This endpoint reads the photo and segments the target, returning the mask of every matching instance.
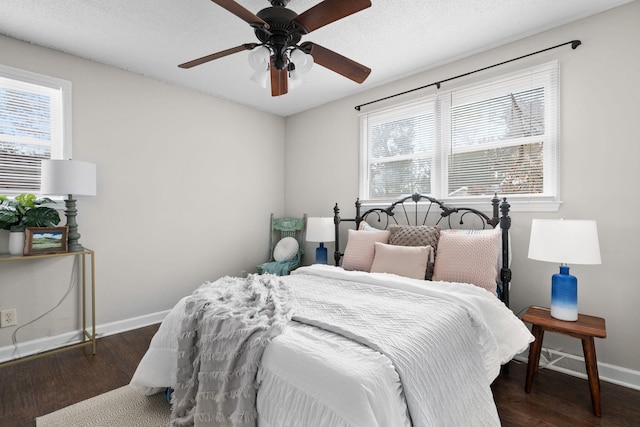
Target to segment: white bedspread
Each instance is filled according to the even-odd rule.
[[[300,426],[409,426],[404,393],[398,374],[388,358],[378,352],[340,336],[313,327],[292,322],[291,326],[265,349],[259,374],[260,386],[257,399],[260,427]],[[424,295],[457,307],[468,316],[467,324],[475,341],[477,354],[463,356],[480,370],[480,387],[484,390],[480,399],[476,399],[467,391],[471,388],[461,384],[452,385],[452,369],[433,366],[433,387],[446,395],[469,400],[454,411],[467,411],[472,415],[455,413],[455,418],[472,420],[468,425],[499,425],[494,403],[490,397],[489,385],[498,374],[501,365],[526,348],[533,338],[525,326],[504,305],[488,292],[473,285],[413,280],[392,275],[349,272],[335,267],[315,265],[298,269],[294,275],[283,278],[295,289],[293,282],[299,279],[314,281],[317,276],[336,280],[357,281]],[[184,299],[175,306],[161,326],[130,383],[152,393],[175,383],[175,335]],[[445,399],[440,408],[440,413],[430,413],[412,422],[416,425],[446,425],[448,405]],[[486,415],[480,421],[472,414],[478,411]],[[444,383],[447,390],[441,391]]]

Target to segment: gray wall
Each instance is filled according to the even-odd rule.
[[[531,218],[590,218],[598,220],[603,264],[598,266],[572,266],[572,271],[579,279],[579,310],[606,318],[608,337],[596,342],[599,362],[640,372],[640,320],[639,251],[636,241],[640,227],[635,217],[640,207],[636,185],[640,177],[637,161],[640,153],[640,58],[636,52],[640,42],[640,1],[549,31],[284,119],[89,61],[0,36],[1,63],[69,80],[73,83],[73,116],[74,158],[98,164],[98,197],[79,199],[81,241],[97,253],[98,325],[134,319],[169,309],[178,299],[206,280],[251,269],[268,255],[268,214],[327,216],[337,201],[348,216],[358,191],[358,119],[353,106],[577,38],[585,43],[574,52],[568,47],[500,68],[500,73],[558,58],[561,68],[561,191],[563,204],[556,213],[513,212],[513,265],[512,308],[517,312],[530,305],[549,305],[550,277],[558,266],[526,259]],[[64,293],[69,281],[69,265],[63,261],[30,261],[0,267],[0,308],[17,307],[20,323],[44,313]],[[36,326],[20,331],[22,340],[64,332],[75,320],[73,306],[61,307]],[[544,345],[576,354],[582,352],[576,340],[550,335]],[[0,348],[10,344],[12,328],[0,329]],[[466,83],[492,75],[488,72],[465,79]],[[307,264],[313,260],[313,245],[308,244]]]
[[[581,312],[604,317],[607,323],[607,338],[596,342],[598,361],[640,372],[640,335],[637,330],[640,320],[639,250],[640,224],[635,218],[640,208],[637,185],[640,180],[638,161],[640,154],[640,58],[637,47],[640,43],[640,1],[625,6],[470,57],[294,116],[286,118],[286,211],[291,214],[306,213],[311,216],[331,216],[333,205],[338,201],[345,216],[351,215],[358,190],[358,118],[354,106],[578,38],[584,44],[574,51],[566,47],[498,68],[500,73],[557,59],[560,64],[561,82],[561,132],[560,143],[561,173],[560,178],[562,205],[557,213],[512,212],[513,264],[512,307],[515,313],[530,305],[549,306],[551,275],[558,271],[558,265],[529,260],[527,256],[531,219],[536,218],[597,219],[603,264],[595,266],[571,266],[579,281],[579,308]],[[582,353],[579,340],[548,334],[545,346],[575,354]],[[494,75],[496,71],[488,71],[457,81],[463,84]],[[307,263],[313,260],[313,245],[308,244]],[[432,88],[415,94],[429,94]]]
[[[104,65],[0,36],[0,61],[6,65],[69,80],[73,86],[73,158],[97,163],[98,196],[78,199],[80,242],[96,251],[97,320],[99,325],[167,310],[204,281],[250,269],[268,258],[269,213],[284,214],[284,119]],[[0,265],[0,308],[17,308],[20,325],[38,316],[54,305],[68,287],[70,274],[69,260],[40,260]],[[69,323],[75,321],[71,298],[65,305],[33,326],[19,331],[19,341],[68,330]],[[9,345],[13,328],[0,329],[0,347]]]

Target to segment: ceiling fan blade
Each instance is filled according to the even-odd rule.
[[[245,50],[251,50],[259,45],[256,43],[247,43],[242,45],[228,49],[209,55],[187,62],[179,65],[180,69],[181,68],[187,69],[219,58]]]
[[[306,42],[300,45],[300,49],[306,53],[312,55],[315,63],[320,65],[346,77],[358,83],[362,83],[369,76],[371,69],[337,53],[311,42]]]
[[[274,60],[272,57],[270,69],[271,73],[271,84],[272,96],[279,96],[288,93],[288,71],[286,68],[282,70],[278,70],[274,65]]]
[[[254,27],[258,27],[269,28],[269,25],[263,20],[250,11],[245,8],[236,2],[232,0],[212,0],[212,1],[240,18]]]
[[[290,22],[294,25],[300,33],[305,34],[309,33],[321,27],[367,8],[371,6],[371,0],[325,0],[320,3],[312,7],[299,15]]]

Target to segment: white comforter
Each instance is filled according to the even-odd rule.
[[[400,379],[390,360],[380,353],[341,336],[310,326],[292,322],[290,327],[266,348],[258,376],[261,383],[257,399],[260,427],[301,426],[410,426],[406,403]],[[482,373],[470,387],[456,383],[450,367],[436,366],[429,367],[434,382],[428,386],[440,390],[445,385],[445,398],[433,396],[441,413],[430,413],[426,419],[412,420],[417,425],[445,425],[452,410],[469,412],[455,417],[472,420],[471,425],[500,425],[494,403],[485,397],[491,395],[489,385],[498,374],[501,365],[526,348],[533,338],[522,322],[491,294],[473,285],[441,282],[428,282],[403,278],[394,275],[350,272],[335,267],[316,265],[295,270],[294,275],[282,278],[295,288],[294,280],[306,278],[298,275],[320,276],[330,280],[357,281],[424,295],[459,306],[469,315],[468,324],[477,340],[473,354],[463,356],[477,361]],[[131,384],[151,393],[175,383],[176,338],[182,311],[183,300],[177,304],[164,321],[134,375]],[[451,397],[471,402],[462,407],[450,405]],[[478,386],[482,391],[480,399],[472,393],[478,393]],[[485,414],[481,418],[475,417],[479,413]]]

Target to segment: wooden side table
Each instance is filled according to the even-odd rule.
[[[532,324],[532,333],[536,340],[530,344],[525,390],[526,394],[531,392],[533,378],[538,369],[543,338],[545,331],[560,333],[577,338],[582,340],[582,344],[591,396],[593,411],[596,416],[601,416],[600,395],[600,386],[594,342],[594,337],[606,338],[605,319],[588,315],[578,314],[578,321],[564,321],[551,317],[549,308],[529,307],[521,320]]]

